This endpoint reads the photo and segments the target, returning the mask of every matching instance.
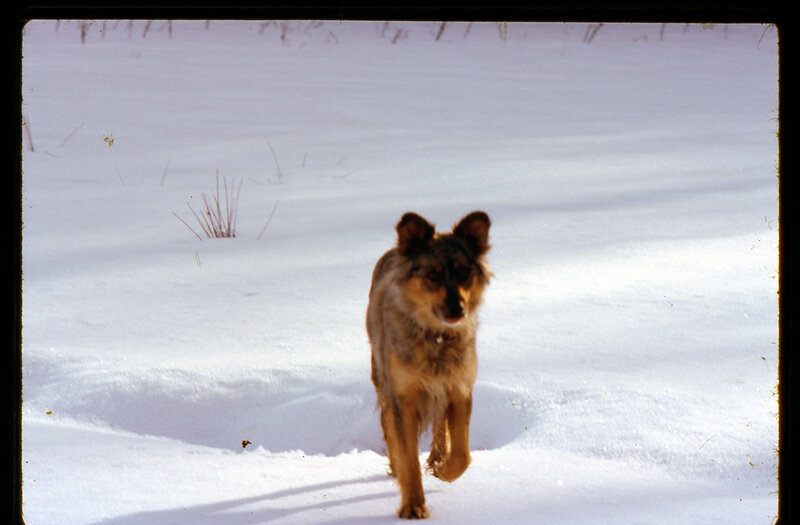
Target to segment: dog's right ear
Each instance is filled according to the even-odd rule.
[[[402,255],[410,255],[417,251],[434,237],[434,227],[423,218],[415,213],[409,212],[403,215],[396,227],[398,235],[398,252]]]

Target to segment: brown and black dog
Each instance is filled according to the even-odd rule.
[[[403,498],[397,515],[404,518],[424,518],[428,515],[423,492],[418,443],[420,435],[431,423],[433,439],[427,463],[434,476],[446,481],[453,481],[463,473],[470,463],[469,440],[469,424],[472,404],[472,389],[477,371],[476,341],[477,309],[491,274],[484,257],[489,248],[488,239],[490,220],[484,212],[476,211],[463,218],[450,233],[440,234],[422,217],[414,213],[406,213],[396,226],[398,245],[383,255],[374,269],[367,312],[367,330],[372,350],[372,380],[376,389],[391,474],[396,476]]]

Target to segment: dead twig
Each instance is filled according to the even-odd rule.
[[[266,141],[271,152],[275,163],[277,176],[278,176],[278,183],[281,184],[282,182],[282,174],[279,163],[277,157],[277,156],[269,140],[267,138]]]
[[[227,179],[223,177],[224,196],[220,194],[219,181],[219,171],[217,171],[215,192],[210,197],[202,192],[201,197],[203,205],[203,211],[199,214],[187,201],[187,205],[204,235],[208,238],[229,238],[236,237],[236,225],[238,210],[238,203],[241,191],[242,181],[239,181],[238,187],[234,193],[235,183],[232,181],[229,192]],[[177,214],[173,213],[196,236],[202,240],[202,236]]]
[[[268,225],[271,221],[273,217],[278,206],[279,201],[277,199],[268,218],[266,222],[259,233],[257,237],[259,240],[266,229]]]

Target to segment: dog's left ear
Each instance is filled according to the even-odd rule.
[[[487,252],[491,246],[488,243],[488,233],[491,223],[487,214],[481,211],[474,211],[462,219],[453,229],[453,234],[467,241],[470,246],[474,249],[477,255],[481,255]]]

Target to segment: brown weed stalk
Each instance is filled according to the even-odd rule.
[[[236,237],[236,224],[239,198],[242,184],[241,179],[237,187],[232,181],[229,190],[226,177],[222,177],[224,194],[220,194],[219,173],[217,169],[215,192],[209,197],[205,193],[201,194],[203,208],[199,213],[187,202],[188,207],[198,223],[200,229],[206,238],[231,238]],[[200,239],[204,239],[201,235],[177,214],[172,213]]]

